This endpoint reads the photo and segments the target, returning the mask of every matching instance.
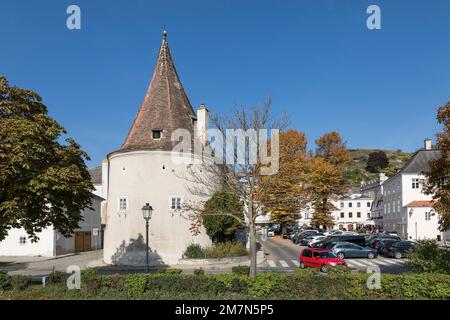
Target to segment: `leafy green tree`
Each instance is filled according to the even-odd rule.
[[[207,233],[214,242],[225,242],[233,239],[236,231],[240,228],[246,227],[241,223],[244,220],[243,205],[239,199],[230,189],[225,187],[221,190],[214,193],[211,198],[206,201],[204,207],[202,215],[203,217],[203,224]]]
[[[93,188],[85,162],[88,156],[73,139],[68,138],[65,145],[58,142],[62,134],[66,134],[65,129],[47,114],[47,109],[39,95],[32,91],[9,86],[6,77],[0,77],[0,240],[4,239],[11,228],[24,228],[34,242],[39,239],[35,234],[51,225],[64,236],[69,236],[77,226],[82,217],[81,210],[91,205],[91,192]]]

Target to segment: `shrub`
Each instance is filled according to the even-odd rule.
[[[206,258],[206,253],[200,245],[192,243],[193,244],[189,244],[183,253],[183,258],[186,259],[199,259]]]
[[[64,273],[59,271],[53,271],[49,276],[49,282],[54,284],[59,283],[63,283],[64,279]]]
[[[163,269],[159,271],[159,273],[166,274],[180,274],[182,273],[182,269],[174,268],[165,268],[167,269]]]
[[[250,267],[248,266],[244,266],[238,265],[240,266],[233,266],[232,269],[232,273],[234,273],[240,275],[247,275],[247,277],[250,273]]]
[[[5,272],[0,271],[0,291],[7,290],[11,287],[11,277]]]
[[[247,256],[248,252],[245,246],[241,243],[237,241],[229,241],[231,242],[217,243],[210,247],[206,248],[206,254],[208,258],[219,258],[230,257]]]
[[[450,274],[450,251],[446,249],[439,247],[436,241],[432,240],[423,240],[418,243],[414,249],[409,251],[408,256],[408,260],[405,265],[411,270],[417,272],[435,272],[439,273]]]
[[[149,276],[148,274],[144,274],[140,273],[142,274],[133,274],[126,276],[126,281],[125,279],[127,292],[130,297],[136,298],[140,296],[144,293],[148,283]]]
[[[89,268],[86,269],[81,271],[81,283],[82,287],[86,289],[90,294],[97,294],[100,290],[102,287],[102,278],[95,269]]]
[[[194,275],[198,276],[202,276],[206,274],[205,273],[204,269],[200,268],[196,268],[195,270],[194,268]]]
[[[15,275],[11,277],[11,284],[13,288],[14,289],[20,291],[25,289],[31,285],[31,280],[32,280],[30,276],[16,275]]]

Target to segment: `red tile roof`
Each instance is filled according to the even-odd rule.
[[[429,201],[413,201],[409,203],[406,207],[432,207],[434,205],[435,201],[433,200]]]
[[[129,132],[122,146],[118,151],[128,151],[140,149],[172,150],[174,143],[171,142],[171,135],[174,130],[179,128],[188,129],[193,136],[194,127],[193,120],[196,116],[191,105],[178,76],[168,45],[165,32],[164,32],[162,41],[152,79],[145,96]],[[153,139],[152,130],[162,130],[161,139]]]

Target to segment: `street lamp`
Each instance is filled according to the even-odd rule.
[[[147,273],[149,273],[149,245],[148,241],[149,231],[149,221],[151,218],[153,209],[152,206],[149,205],[149,203],[147,203],[143,206],[142,211],[144,220],[145,218],[146,224],[146,265]]]

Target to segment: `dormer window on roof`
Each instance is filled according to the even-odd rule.
[[[152,131],[152,138],[156,140],[162,139],[161,138],[162,134],[162,130],[160,129],[155,129],[153,130]]]

